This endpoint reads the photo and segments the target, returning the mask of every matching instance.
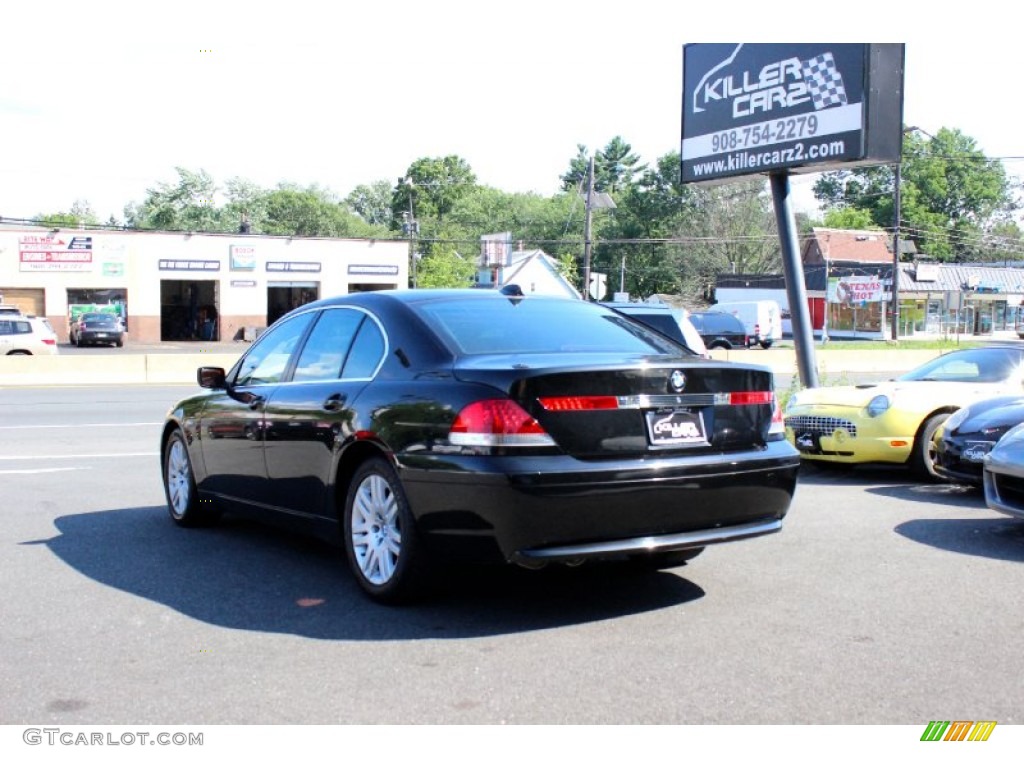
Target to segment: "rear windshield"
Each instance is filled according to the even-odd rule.
[[[413,305],[414,309],[425,321],[457,354],[571,352],[575,351],[686,355],[691,353],[640,323],[598,305],[583,301],[498,297],[492,299],[444,299]]]
[[[117,318],[115,316],[108,314],[88,314],[83,316],[82,320],[89,323],[106,324],[113,324],[117,322]]]
[[[744,333],[744,328],[741,322],[733,316],[722,313],[710,313],[699,316],[694,315],[690,318],[699,318],[706,333],[715,333],[740,334]]]

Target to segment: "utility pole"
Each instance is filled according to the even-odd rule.
[[[590,300],[590,279],[592,248],[592,206],[594,186],[594,159],[591,155],[588,167],[587,186],[585,208],[585,218],[584,237],[585,241],[583,275],[583,292],[585,300]]]
[[[412,288],[416,290],[418,281],[417,257],[415,240],[418,233],[418,221],[417,223],[414,216],[413,199],[413,182],[411,176],[403,179],[398,179],[400,184],[404,183],[408,188],[409,210],[402,216],[407,216],[407,220],[404,228],[409,238],[410,261],[412,274]]]
[[[610,195],[604,192],[595,192],[594,188],[595,180],[595,162],[592,156],[589,163],[586,194],[585,199],[585,223],[584,236],[585,240],[583,282],[583,292],[586,300],[595,300],[590,295],[591,270],[593,242],[592,235],[592,221],[594,208],[614,210],[616,206]],[[600,284],[598,290],[603,292],[605,274],[599,273]]]
[[[894,224],[893,247],[893,258],[891,288],[891,338],[893,342],[897,342],[899,337],[899,308],[898,285],[900,270],[900,255],[901,243],[900,238],[901,216],[901,162],[897,162],[895,166],[894,183]]]

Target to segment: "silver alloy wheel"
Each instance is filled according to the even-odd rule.
[[[167,493],[173,515],[179,519],[187,513],[191,497],[191,470],[185,446],[180,439],[173,439],[169,448],[167,462],[166,477]]]
[[[386,479],[378,474],[371,474],[363,479],[356,490],[351,509],[351,544],[357,566],[365,579],[373,585],[387,584],[393,578],[401,552],[401,530],[398,501],[393,490]]]

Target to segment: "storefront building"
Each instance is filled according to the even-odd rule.
[[[24,313],[47,317],[63,341],[67,340],[69,321],[83,311],[115,312],[123,319],[129,339],[140,342],[245,339],[255,329],[265,327],[289,310],[318,298],[363,291],[408,287],[408,244],[404,241],[282,237],[235,234],[158,233],[30,228],[0,229],[0,293],[3,303],[19,305]]]
[[[901,264],[899,287],[900,313],[900,336],[925,335],[965,335],[986,336],[996,332],[1013,331],[1020,326],[1024,312],[1024,269],[1019,268],[982,265],[923,263]]]

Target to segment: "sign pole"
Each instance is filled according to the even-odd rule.
[[[813,342],[813,335],[804,277],[797,239],[797,231],[788,173],[773,173],[769,175],[780,242],[784,274],[792,321],[793,336],[797,354],[797,361],[802,385],[807,389],[819,386]]]

